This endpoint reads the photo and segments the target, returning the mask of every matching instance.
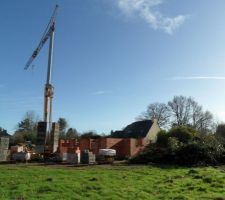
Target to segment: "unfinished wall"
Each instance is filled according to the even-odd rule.
[[[117,157],[123,159],[121,158],[125,158],[133,156],[140,152],[142,150],[143,150],[146,144],[144,138],[134,139],[136,138],[99,138],[95,139],[87,138],[82,138],[78,141],[79,140],[60,140],[59,143],[59,152],[62,153],[67,153],[69,148],[72,148],[79,147],[80,151],[88,150],[92,152],[96,155],[98,155],[99,151],[99,149],[115,149],[117,153]]]
[[[68,151],[68,149],[75,148],[79,147],[79,143],[77,139],[67,140],[61,140],[63,139],[59,140],[58,149],[57,151],[61,153],[67,153]]]

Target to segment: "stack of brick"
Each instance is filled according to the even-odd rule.
[[[67,162],[71,164],[80,164],[80,151],[79,147],[75,148],[68,148],[67,153]]]
[[[82,150],[81,157],[81,163],[84,164],[95,164],[96,160],[96,158],[95,154],[94,154],[88,150],[84,150],[83,152]]]
[[[3,161],[7,161],[9,157],[9,149],[8,151],[9,145],[9,138],[7,137],[0,137],[0,162]]]

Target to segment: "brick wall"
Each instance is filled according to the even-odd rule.
[[[79,147],[79,141],[75,139],[71,140],[59,140],[58,150],[57,151],[61,153],[67,153],[69,148],[75,148]]]
[[[119,158],[123,158],[133,156],[143,150],[146,144],[144,138],[137,139],[131,138],[99,138],[95,139],[87,138],[82,138],[78,141],[79,140],[60,140],[59,143],[59,148],[58,152],[63,153],[67,153],[70,148],[74,149],[79,148],[81,152],[82,151],[87,149],[94,153],[96,155],[98,155],[99,149],[115,149],[117,153],[117,157]]]
[[[130,156],[133,156],[137,154],[144,149],[144,148],[146,144],[145,145],[145,140],[141,138],[139,139],[132,139],[134,138],[130,139]]]
[[[90,149],[91,140],[90,142],[91,139],[87,138],[83,138],[79,140],[79,146],[81,151],[85,150],[86,149]]]

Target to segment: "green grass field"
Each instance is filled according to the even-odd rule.
[[[63,200],[93,200],[97,199],[102,200],[118,200],[122,199],[131,200],[175,199],[179,200],[186,199],[194,199],[198,200],[202,199],[225,200],[225,168],[221,167],[215,168],[211,167],[197,168],[156,167],[148,166],[117,166],[107,167],[101,166],[77,168],[72,167],[39,166],[27,165],[0,165],[0,200],[30,200],[34,199]]]

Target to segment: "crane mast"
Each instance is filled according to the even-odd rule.
[[[58,9],[58,5],[56,5],[56,6],[53,13],[49,23],[48,24],[40,41],[37,48],[34,51],[26,64],[24,69],[27,70],[30,66],[33,61],[37,56],[47,41],[49,40],[48,62],[47,75],[45,87],[44,92],[44,107],[43,122],[46,123],[46,131],[44,145],[47,146],[50,144],[51,136],[50,137],[52,126],[52,101],[54,93],[54,88],[51,83],[52,75],[53,52],[54,46],[55,23]]]

